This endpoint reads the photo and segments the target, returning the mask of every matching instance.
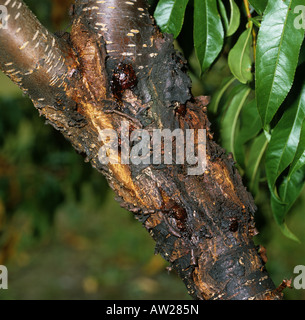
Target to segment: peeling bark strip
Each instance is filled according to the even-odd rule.
[[[49,33],[36,19],[21,0],[1,0],[0,4],[6,5],[9,13],[8,30],[0,30],[0,63],[2,70],[30,96],[42,115],[72,143],[75,149],[84,154],[96,169],[104,174],[122,206],[131,211],[149,232],[156,242],[156,252],[169,261],[186,285],[189,293],[194,299],[281,299],[264,267],[264,263],[252,241],[255,230],[253,216],[255,209],[253,199],[244,187],[232,160],[212,139],[206,114],[207,97],[193,98],[190,93],[190,83],[183,58],[173,49],[172,38],[159,32],[148,14],[147,6],[144,0],[106,0],[102,1],[76,0],[71,34],[59,39]],[[151,132],[155,129],[204,129],[208,130],[207,153],[207,169],[202,176],[187,176],[188,165],[152,165],[114,164],[102,165],[98,160],[98,151],[102,145],[98,134],[104,129],[113,129],[120,133],[120,121],[128,121],[131,130],[142,128]]]

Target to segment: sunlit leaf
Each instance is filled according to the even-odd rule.
[[[166,33],[170,33],[174,35],[174,39],[178,36],[182,28],[186,7],[189,0],[160,0],[157,6],[155,11],[154,16],[158,25],[162,31],[162,32]]]
[[[256,91],[258,108],[262,119],[263,126],[266,128],[291,89],[297,65],[301,45],[304,38],[304,29],[296,29],[294,26],[295,15],[292,9],[295,5],[304,4],[304,0],[291,0],[287,1],[277,0],[269,0],[266,8],[258,37],[257,47],[256,70]]]
[[[224,32],[222,23],[221,18],[218,12],[217,3],[215,0],[194,0],[194,45],[197,57],[200,63],[203,72],[207,70],[212,64],[218,56],[222,49],[224,40]]]
[[[240,11],[234,0],[229,0],[230,4],[230,11],[231,13],[227,31],[226,30],[226,35],[229,36],[233,35],[237,30],[240,24]]]

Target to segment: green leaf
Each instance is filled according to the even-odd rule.
[[[290,167],[290,171],[289,172],[288,177],[295,171],[299,170],[304,164],[305,166],[305,121],[304,119],[302,126],[299,143],[294,159]],[[298,83],[293,87],[297,89],[291,94],[294,97],[298,97],[299,101],[304,104],[305,96],[305,81],[304,79],[305,65],[303,65],[298,68],[298,72],[296,75],[296,79],[298,79]]]
[[[276,215],[278,219],[282,218],[282,221],[289,210],[297,198],[304,185],[305,173],[304,168],[305,170],[305,120],[302,127],[301,137],[296,155],[294,160],[291,166],[288,175],[284,179],[279,188],[279,196],[283,203],[282,208],[282,212],[277,212]]]
[[[305,122],[304,120],[301,131],[299,144],[296,152],[295,157],[290,167],[289,173],[288,174],[288,178],[293,175],[295,171],[297,171],[302,167],[305,165]]]
[[[252,65],[251,54],[252,32],[252,22],[250,27],[242,33],[234,47],[233,47],[229,53],[228,59],[228,63],[231,71],[234,76],[242,83],[246,83],[252,80],[253,76],[251,71]]]
[[[251,101],[243,108],[241,116],[241,129],[239,133],[240,134],[240,138],[243,144],[252,139],[257,135],[262,128],[261,123],[256,104],[256,100],[255,99]]]
[[[269,0],[265,11],[264,16],[258,36],[256,66],[256,91],[258,108],[261,116],[264,129],[268,125],[291,89],[297,65],[301,45],[304,38],[304,29],[296,29],[294,26],[295,15],[292,9],[295,5],[304,4],[304,0]]]
[[[215,113],[217,113],[219,105],[220,102],[223,96],[226,91],[230,86],[236,79],[234,77],[230,76],[229,78],[224,79],[223,83],[220,85],[220,89],[213,95],[212,100],[209,106],[208,107],[210,112]]]
[[[229,0],[230,4],[230,9],[231,13],[228,28],[226,34],[228,37],[234,34],[237,30],[240,24],[240,11],[234,0]]]
[[[230,6],[230,21],[228,18],[226,8],[222,1],[220,0],[218,1],[219,5],[219,10],[221,14],[223,21],[224,28],[226,33],[227,38],[228,37],[234,34],[237,30],[240,24],[240,11],[234,0],[229,0]]]
[[[223,25],[226,32],[227,32],[229,24],[229,20],[227,14],[226,8],[225,5],[224,5],[222,0],[218,0],[219,9],[219,13],[221,14]]]
[[[224,40],[224,32],[222,23],[221,18],[218,12],[217,3],[215,0],[194,0],[194,45],[197,57],[200,63],[203,72],[207,70],[212,64],[218,56],[222,49]]]
[[[249,0],[249,1],[252,6],[256,11],[258,14],[262,15],[267,5],[268,0]]]
[[[245,165],[245,144],[252,139],[256,137],[261,130],[261,122],[256,105],[256,101],[252,100],[247,104],[243,108],[240,117],[240,128],[236,140],[235,148],[235,152],[236,160],[241,167],[245,168],[246,172],[249,169]]]
[[[285,222],[285,218],[288,212],[291,208],[300,194],[304,186],[305,174],[305,167],[304,165],[295,171],[289,177],[285,177],[279,188],[278,194],[284,202],[280,204],[277,199],[275,199],[272,195],[271,200],[271,205],[274,216],[276,222],[279,226],[284,235],[289,238],[298,242],[299,242],[298,238],[291,232]]]
[[[305,178],[305,120],[303,120],[298,146],[296,151],[295,156],[290,166],[288,174],[284,178],[279,187],[278,188],[278,195],[281,201],[280,203],[276,198],[272,197],[271,202],[272,208],[274,215],[276,221],[285,235],[290,238],[298,241],[291,231],[288,228],[285,224],[285,218],[290,209],[298,197],[304,186]],[[304,83],[299,100],[301,100],[304,105],[305,103],[305,83]]]
[[[254,22],[252,23],[259,28],[261,27],[262,16],[257,16],[256,17],[252,17],[251,16],[250,21]]]
[[[295,104],[284,112],[283,116],[274,129],[272,133],[270,142],[266,156],[266,172],[269,188],[275,200],[278,199],[275,190],[277,180],[281,174],[293,161],[296,155],[300,141],[302,127],[305,117],[305,85]],[[279,199],[279,202],[284,202]]]
[[[252,192],[256,190],[257,190],[258,186],[259,176],[259,168],[264,154],[268,145],[268,141],[265,136],[262,132],[253,142],[250,150],[246,168],[246,175],[248,179],[249,183],[249,188]]]
[[[286,223],[284,219],[283,221],[275,218],[275,220],[284,236],[285,236],[290,239],[300,243],[300,240],[291,232]],[[272,197],[271,199],[271,203],[272,211],[275,212],[281,212],[281,204],[279,203]]]
[[[173,34],[175,38],[180,34],[182,27],[184,19],[185,11],[189,0],[160,0],[156,8],[154,15],[156,21],[162,32],[169,33]]]
[[[245,85],[240,85],[234,89],[233,94],[234,94],[232,99],[229,104],[228,108],[223,119],[221,126],[221,134],[222,144],[227,151],[233,153],[235,159],[235,138],[237,127],[239,115],[251,91],[249,87]]]

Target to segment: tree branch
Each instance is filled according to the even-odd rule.
[[[49,33],[47,29],[43,27],[34,15],[24,3],[22,0],[0,0],[0,4],[6,6],[8,11],[7,22],[7,29],[0,29],[0,66],[2,71],[28,95],[35,101],[53,105],[56,103],[56,98],[63,89],[63,85],[66,77],[71,66],[71,59],[69,49],[65,44],[53,35]]]
[[[253,242],[255,205],[251,196],[246,190],[230,156],[213,141],[206,113],[207,97],[193,98],[190,93],[191,82],[187,75],[184,59],[173,49],[172,37],[160,33],[154,25],[143,0],[117,1],[76,0],[75,13],[70,37],[64,45],[45,31],[21,1],[16,1],[22,10],[23,22],[27,25],[22,37],[15,34],[18,29],[17,9],[10,7],[12,21],[9,29],[14,33],[0,31],[0,42],[8,48],[1,48],[1,67],[31,95],[35,105],[54,127],[62,132],[78,151],[84,153],[95,168],[104,174],[122,206],[132,212],[156,241],[156,253],[160,253],[177,272],[186,285],[190,295],[195,299],[280,299],[264,267],[264,263]],[[188,175],[189,164],[172,165],[156,164],[110,163],[104,164],[99,161],[99,151],[103,144],[99,134],[105,129],[111,129],[120,134],[123,120],[128,121],[130,130],[142,128],[152,135],[155,129],[195,129],[206,129],[208,133],[207,146],[207,166],[205,172],[200,176]],[[34,39],[38,29],[41,36],[41,48]],[[12,61],[12,67],[22,75],[13,75],[15,71],[8,72],[7,68]],[[51,83],[59,76],[57,84]],[[25,76],[32,68],[34,72]],[[53,63],[47,63],[50,57]],[[122,140],[119,147],[123,149]],[[11,36],[13,43],[9,43]]]

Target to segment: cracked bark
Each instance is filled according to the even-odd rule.
[[[145,227],[156,242],[156,252],[168,261],[184,282],[190,295],[195,299],[281,299],[281,294],[277,291],[252,240],[255,230],[253,215],[256,209],[252,197],[246,190],[230,156],[213,141],[206,113],[207,97],[192,97],[184,60],[173,48],[171,36],[161,34],[155,26],[144,0],[118,1],[76,0],[71,31],[58,37],[49,33],[38,21],[22,1],[1,0],[0,4],[6,5],[8,10],[8,29],[0,29],[0,67],[31,99],[41,115],[67,138],[77,151],[85,155],[95,169],[104,174],[122,206],[131,212]],[[119,133],[121,129],[121,121],[128,121],[131,130],[143,128],[152,133],[154,129],[207,129],[207,168],[203,175],[197,176],[187,174],[188,165],[165,165],[101,164],[97,155],[102,145],[98,134],[104,129],[113,129]],[[134,87],[119,88],[119,98],[111,86],[113,75],[120,63],[131,66],[137,77]]]

